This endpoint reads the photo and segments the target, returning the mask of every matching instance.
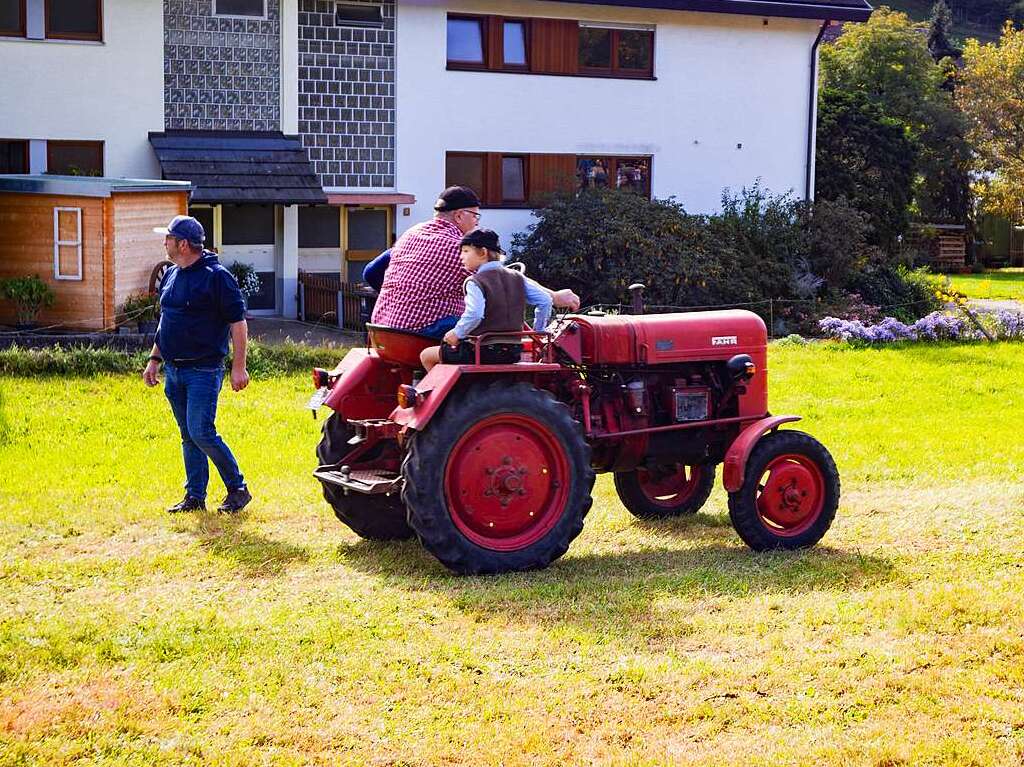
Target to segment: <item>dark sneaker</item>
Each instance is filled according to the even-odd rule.
[[[251,494],[245,486],[237,489],[230,491],[222,503],[218,508],[219,512],[234,514],[239,512],[243,509],[251,502],[252,498]]]
[[[186,494],[182,501],[175,505],[167,509],[167,512],[173,514],[200,511],[205,511],[206,509],[204,501],[193,497]]]

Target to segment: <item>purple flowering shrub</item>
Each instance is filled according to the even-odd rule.
[[[867,324],[857,319],[846,320],[834,317],[826,317],[820,321],[819,327],[826,337],[849,342],[874,344],[904,341],[974,341],[984,337],[967,319],[941,312],[933,312],[909,325],[889,316],[874,324]],[[986,317],[986,325],[997,339],[1024,340],[1024,314],[1002,311]]]

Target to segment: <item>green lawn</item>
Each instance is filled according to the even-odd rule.
[[[160,508],[180,496],[181,466],[171,416],[161,395],[132,378],[3,379],[0,419],[0,765],[328,764],[371,765],[1008,765],[1024,760],[1024,499],[1019,344],[872,349],[824,346],[772,349],[772,410],[804,414],[803,426],[830,446],[842,473],[844,496],[835,525],[817,549],[793,554],[754,555],[742,546],[728,524],[721,489],[698,517],[660,523],[637,522],[620,507],[605,477],[585,530],[566,556],[547,571],[489,578],[454,578],[412,542],[394,545],[364,543],[334,521],[310,475],[319,426],[299,407],[309,394],[306,374],[255,382],[244,394],[222,397],[221,423],[257,495],[249,513],[237,519],[209,515],[170,519]]]
[[[1024,301],[1024,268],[1005,268],[978,274],[948,275],[953,288],[971,298],[984,299],[996,299]]]

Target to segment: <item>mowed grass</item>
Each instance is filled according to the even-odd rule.
[[[773,412],[805,415],[802,425],[831,448],[843,477],[843,500],[836,523],[817,549],[759,556],[743,548],[729,525],[721,489],[700,516],[645,524],[625,513],[604,476],[585,529],[566,556],[546,571],[485,578],[452,577],[414,542],[382,545],[361,541],[334,520],[310,474],[320,424],[299,408],[309,394],[306,375],[256,382],[243,395],[223,394],[220,422],[257,496],[244,517],[169,517],[160,509],[179,497],[182,471],[172,419],[161,394],[128,377],[5,379],[0,388],[0,765],[42,764],[659,765],[1009,765],[1024,760],[1024,499],[1020,344],[859,349],[832,346],[774,347],[770,357]]]
[[[1024,301],[1024,268],[1004,268],[985,272],[980,274],[948,275],[954,290],[961,292],[971,298],[1011,300]]]

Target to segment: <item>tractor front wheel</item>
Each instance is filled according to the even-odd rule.
[[[324,498],[332,507],[337,518],[362,538],[374,540],[395,540],[412,538],[413,533],[406,520],[405,506],[398,496],[366,495],[353,492],[346,495],[343,488],[322,481]],[[354,435],[353,428],[336,413],[332,413],[324,423],[322,437],[316,452],[321,465],[337,464],[353,448],[347,443]]]
[[[425,547],[450,569],[461,574],[480,574],[543,568],[562,555],[581,530],[590,505],[594,474],[589,463],[589,448],[567,407],[552,396],[525,383],[474,386],[449,403],[424,430],[412,437],[403,466],[404,483],[403,496],[409,511],[409,522]]]
[[[789,430],[770,433],[758,442],[748,458],[743,483],[739,490],[729,494],[728,505],[732,524],[743,541],[753,550],[795,549],[815,545],[828,530],[835,516],[840,496],[840,481],[835,462],[825,447],[812,437],[802,432]]]
[[[639,469],[628,472],[618,472],[614,474],[614,482],[617,493],[622,503],[630,513],[639,518],[645,519],[670,517],[696,513],[706,502],[713,488],[715,480],[715,467],[711,465],[700,465],[688,466],[680,464],[655,470]]]

